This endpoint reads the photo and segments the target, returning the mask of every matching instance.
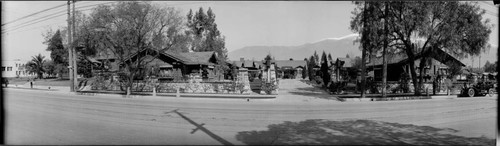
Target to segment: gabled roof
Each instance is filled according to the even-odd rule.
[[[100,50],[100,51],[96,53],[97,54],[93,57],[91,58],[98,60],[112,59],[116,59],[117,58],[113,52],[109,49],[103,49],[105,50]]]
[[[232,64],[238,67],[248,68],[252,68],[254,67],[256,68],[263,67],[263,65],[261,61],[260,61],[245,60],[241,61],[232,61]]]
[[[307,61],[301,60],[276,60],[276,66],[280,68],[288,66],[294,68],[301,67],[305,67],[307,63],[305,62]]]
[[[216,57],[216,53],[213,51],[209,51],[207,52],[193,52],[179,53],[179,55],[183,57],[184,60],[185,58],[185,64],[205,64],[210,63],[210,60],[215,58],[212,57]]]
[[[415,60],[422,58],[422,56],[426,56],[431,57],[440,62],[447,65],[452,63],[456,63],[462,66],[466,66],[463,63],[454,57],[440,49],[432,49],[420,54],[416,54],[415,56]],[[388,65],[391,64],[404,64],[408,63],[409,60],[406,54],[402,53],[400,54],[389,55],[387,58]],[[381,57],[374,57],[368,65],[369,66],[378,66],[383,65],[383,58]]]
[[[343,67],[344,67],[348,68],[353,67],[353,66],[355,62],[353,61],[355,61],[354,58],[336,58],[340,60],[340,61],[344,61],[344,63]]]
[[[406,58],[408,58],[406,54],[395,54],[393,55],[388,55],[387,59],[387,63],[389,64],[393,64],[402,63],[408,59]],[[374,66],[383,65],[383,58],[381,57],[372,57],[370,61],[367,65],[368,66]]]
[[[150,48],[146,48],[126,58],[125,61],[128,61],[132,59],[137,57],[138,54],[147,55],[151,55],[155,56],[161,60],[168,63],[168,61],[166,60],[174,61],[174,60],[183,64],[190,65],[214,65],[215,60],[216,58],[216,54],[214,51],[206,52],[192,52],[180,53],[169,51],[160,51],[154,50]]]
[[[149,65],[153,65],[161,67],[173,67],[172,65],[168,63],[163,61],[160,59],[159,58],[148,55],[149,56],[145,56],[146,61],[147,60],[151,60],[151,62],[147,64]]]

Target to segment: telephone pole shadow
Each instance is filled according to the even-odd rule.
[[[176,109],[169,112],[166,112],[166,114],[172,112],[176,113],[177,114],[190,123],[195,126],[197,127],[192,131],[189,133],[193,134],[197,131],[200,130],[204,132],[211,137],[224,145],[233,145],[233,144],[229,142],[217,135],[213,133],[204,127],[202,126],[206,125],[204,123],[200,124],[199,124],[195,122],[189,118],[183,115],[182,113],[178,112],[178,109]]]

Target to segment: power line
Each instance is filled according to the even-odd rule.
[[[54,23],[41,26],[35,27],[34,27],[30,29],[21,30],[8,33],[9,34],[21,32],[24,32],[28,30],[32,30],[37,28],[44,27],[56,24],[60,24],[64,23],[64,24],[67,22],[56,22],[58,23]],[[79,10],[80,11],[88,11],[93,9],[91,8],[87,9]]]
[[[63,9],[63,10],[47,15],[41,18],[39,18],[31,20],[32,21],[34,21],[49,17],[52,15],[52,16],[55,15],[59,14],[60,13],[64,13],[66,10]],[[89,7],[97,5],[101,5],[99,4],[92,4],[94,5],[90,5],[78,7],[79,8]],[[110,2],[106,3],[102,3],[100,4],[105,4],[112,3],[114,2]],[[30,22],[30,21],[26,22],[23,23],[25,24]],[[19,24],[22,25],[23,25],[23,24]],[[65,3],[64,5],[66,5]]]
[[[41,22],[55,18],[65,15],[67,14],[61,13],[63,14],[55,15],[51,15],[53,16],[42,20],[30,23],[21,25],[21,26],[16,27],[9,30],[3,31],[2,34],[16,30],[22,28],[35,24]],[[78,10],[81,11],[86,11],[94,9],[92,8],[87,8],[89,9]],[[50,14],[49,16],[51,16]]]
[[[495,14],[491,12],[487,11],[486,10],[486,14],[487,14],[498,17],[498,14]]]
[[[23,32],[30,30],[33,30],[38,28],[45,27],[57,24],[62,24],[67,22],[56,22],[58,23],[54,23],[41,26],[33,27],[29,29],[21,30],[16,31],[7,33],[7,35],[10,34],[18,33]]]
[[[64,15],[66,14],[61,14],[57,15],[56,15],[52,17],[51,17],[38,21],[37,21],[27,24],[11,29],[10,30],[4,31],[1,33],[3,34],[7,32],[13,31],[24,27],[28,26],[44,21],[49,20],[53,18],[59,17]]]
[[[66,14],[67,13],[63,13],[67,10],[63,10],[61,11],[47,15],[43,17],[38,18],[24,23],[16,26],[16,27],[9,29],[11,30],[4,29],[2,33],[2,34],[7,32],[15,30],[21,28],[44,21],[61,16]],[[91,7],[97,5],[104,5],[112,3],[116,3],[114,2],[106,2],[108,3],[103,3],[90,5],[78,7],[77,9],[79,9],[87,7]],[[86,11],[94,8],[91,8],[83,10]],[[78,10],[81,11],[83,11],[82,10]],[[46,18],[48,19],[43,19]],[[36,21],[39,20],[41,21]],[[42,19],[44,20],[41,20]],[[34,22],[35,21],[37,22]]]
[[[486,4],[495,8],[498,9],[499,7],[487,2],[483,1],[481,2],[485,4]]]
[[[15,20],[2,24],[1,26],[3,26],[7,24],[21,20],[26,18],[31,17],[33,16],[41,13],[47,11],[57,8],[65,6],[67,4],[63,4],[53,7],[37,12],[30,14],[26,16],[24,16]]]
[[[52,18],[56,18],[64,15],[66,10],[62,10],[55,13],[50,14],[43,17],[38,18],[21,24],[16,26],[16,27],[9,29],[11,30],[4,29],[2,33],[2,34],[26,27],[37,23],[52,19]],[[116,3],[117,1],[113,2],[110,2],[95,4],[83,6],[78,7],[77,9],[78,9],[95,6],[98,5],[105,5],[113,3]],[[172,4],[167,4],[167,6],[182,5],[191,4],[202,3],[206,3],[204,2],[193,2],[195,3],[190,3]],[[85,11],[93,9],[94,8],[90,8],[89,9],[81,10],[78,11]],[[60,13],[63,12],[62,14],[57,14]],[[39,20],[41,21],[36,21]],[[65,3],[64,5],[66,5]],[[45,18],[47,19],[44,19]],[[34,22],[35,21],[37,22]]]

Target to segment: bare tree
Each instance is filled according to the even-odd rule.
[[[149,2],[120,2],[111,6],[100,6],[95,9],[89,17],[88,22],[83,25],[84,30],[82,39],[88,47],[96,48],[99,51],[106,51],[106,49],[112,52],[120,64],[120,72],[125,75],[124,85],[127,89],[127,95],[130,94],[130,89],[133,83],[134,77],[141,74],[144,66],[153,60],[159,51],[174,50],[179,50],[185,47],[184,39],[185,39],[182,25],[183,20],[178,11],[171,7],[161,7],[153,5]],[[137,57],[131,58],[134,54]],[[152,51],[143,51],[147,49]],[[145,57],[149,55],[154,57]]]

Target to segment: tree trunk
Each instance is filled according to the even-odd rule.
[[[387,1],[385,4],[385,11],[384,30],[385,34],[384,43],[383,54],[382,52],[383,58],[383,71],[382,88],[382,97],[384,98],[386,97],[387,83],[387,48],[388,44],[387,31],[387,12],[388,14]]]
[[[417,77],[416,77],[417,75],[416,74],[415,65],[413,61],[410,61],[410,68],[411,76],[414,87],[414,91],[415,95],[421,95],[420,90],[420,86],[418,86]]]
[[[133,76],[135,75],[131,74],[130,73],[127,84],[125,85],[127,85],[126,88],[127,86],[126,90],[127,88],[126,93],[126,97],[128,98],[130,96],[133,84],[133,79],[134,77]]]
[[[414,45],[410,43],[406,43],[406,53],[408,57],[410,68],[411,77],[414,87],[414,92],[416,96],[421,95],[420,88],[420,86],[418,86],[417,77],[415,67],[415,59],[413,51]]]
[[[419,76],[420,74],[419,79],[419,81],[418,86],[421,87],[423,86],[423,77],[426,59],[426,57],[422,57],[419,64]]]
[[[38,78],[41,79],[43,78],[43,73],[38,73]]]

